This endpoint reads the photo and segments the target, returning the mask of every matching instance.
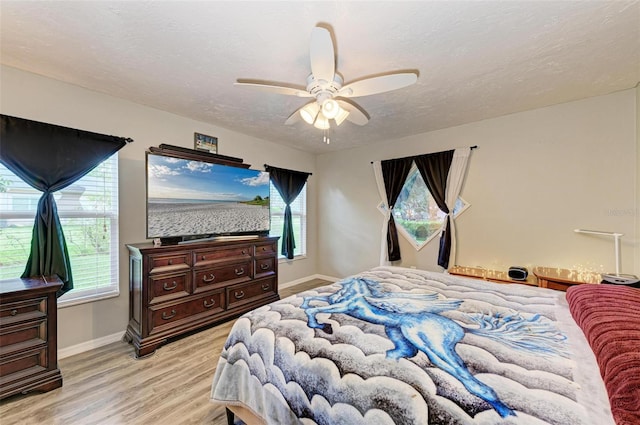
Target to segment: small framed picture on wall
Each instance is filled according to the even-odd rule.
[[[201,134],[196,132],[194,135],[194,139],[195,149],[200,151],[204,151],[215,154],[218,154],[218,141],[217,137],[209,136],[210,135]]]

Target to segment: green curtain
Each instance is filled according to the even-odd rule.
[[[290,203],[293,202],[302,190],[310,173],[296,171],[278,168],[265,165],[265,170],[270,173],[270,178],[286,205],[284,215],[284,221],[281,254],[290,259],[294,259],[295,241]]]
[[[1,121],[0,144],[0,162],[31,186],[43,192],[39,201],[33,229],[30,255],[22,277],[58,275],[64,284],[56,295],[60,296],[73,288],[73,278],[63,230],[57,213],[57,209],[53,193],[72,184],[81,178],[132,140],[74,129],[0,114]]]

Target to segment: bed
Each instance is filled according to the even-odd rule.
[[[298,294],[247,313],[236,321],[223,348],[212,384],[211,401],[223,404],[247,423],[286,424],[377,424],[592,424],[596,425],[640,423],[640,359],[637,354],[640,343],[640,291],[632,288],[618,288],[605,285],[580,285],[591,291],[570,290],[566,297],[564,292],[516,284],[507,285],[400,267],[379,267],[322,287]],[[617,328],[610,303],[606,308],[608,327],[600,324],[602,316],[598,305],[605,294],[626,299],[625,328]],[[607,397],[619,387],[624,388],[611,403]],[[615,329],[626,331],[603,343]],[[619,381],[612,384],[607,372]],[[614,370],[607,369],[613,358]],[[635,321],[637,328],[627,324]]]

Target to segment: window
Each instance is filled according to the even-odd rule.
[[[306,221],[307,217],[306,208],[306,193],[307,187],[306,183],[302,190],[295,200],[291,203],[291,207],[295,244],[294,256],[302,256],[306,255]],[[271,182],[270,184],[270,207],[271,221],[270,236],[281,236],[278,242],[278,253],[280,258],[285,258],[280,254],[281,250],[283,225],[284,225],[284,216],[285,204],[277,190]]]
[[[71,305],[119,294],[118,279],[118,172],[117,153],[72,185],[54,194],[70,258],[74,288],[58,299],[59,306]],[[32,231],[38,202],[41,192],[31,187],[0,163],[0,278],[13,278],[21,276],[24,271],[30,252]]]
[[[411,169],[394,207],[393,214],[397,229],[418,251],[438,234],[443,226],[446,215],[440,210],[428,189],[415,164]],[[454,210],[454,216],[457,216],[470,206],[462,198],[458,198]],[[386,209],[381,201],[379,208],[381,212],[385,213]]]

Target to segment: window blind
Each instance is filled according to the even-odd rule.
[[[307,186],[306,184],[297,197],[291,204],[291,209],[293,222],[295,243],[296,245],[294,252],[294,256],[302,256],[306,255],[306,242],[307,222],[306,199]],[[273,184],[270,184],[270,202],[271,224],[270,235],[275,236],[282,236],[284,221],[284,211],[286,206],[282,198]],[[278,251],[280,259],[285,257],[280,254],[281,250],[282,237],[278,242]]]
[[[58,305],[64,306],[119,294],[118,281],[118,158],[115,154],[77,182],[66,188],[54,193],[58,211],[69,253],[75,288],[58,299]],[[42,193],[27,184],[0,163],[0,278],[14,278],[22,275],[29,255],[32,232],[37,205]]]

